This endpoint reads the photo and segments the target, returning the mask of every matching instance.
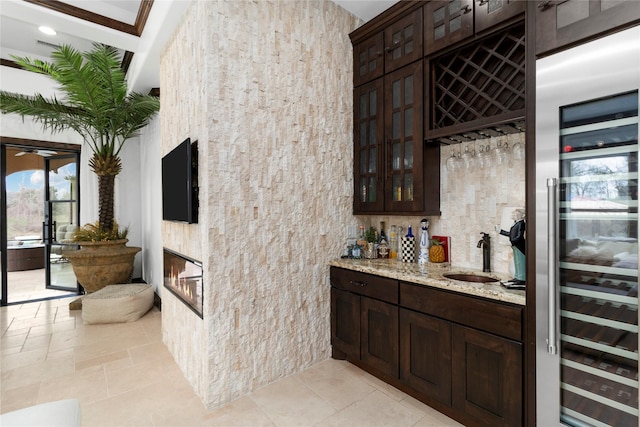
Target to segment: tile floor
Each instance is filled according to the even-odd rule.
[[[45,288],[45,269],[30,270],[7,272],[8,300],[9,303],[13,303],[27,301],[37,299],[55,297],[69,295],[70,292]],[[55,263],[51,265],[51,271],[52,285],[57,286],[71,287],[72,288],[76,286],[76,280],[70,263]]]
[[[186,380],[162,341],[160,312],[154,309],[136,323],[84,326],[80,312],[67,310],[68,298],[0,308],[1,392],[0,413],[59,399],[78,398],[81,402],[83,426],[189,426],[458,426],[462,425],[346,362],[328,359],[298,374],[287,377],[213,411],[207,411]]]

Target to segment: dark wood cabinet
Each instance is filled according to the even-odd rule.
[[[408,283],[401,282],[399,290],[400,318],[400,378],[421,394],[453,408],[455,414],[459,414],[464,422],[484,426],[521,426],[523,417],[522,324],[523,307],[487,300]]]
[[[400,68],[423,57],[423,15],[422,8],[408,12],[399,18],[394,18],[387,26],[363,39],[353,43],[354,65],[354,74],[353,81],[355,87],[381,77],[385,74]]]
[[[483,32],[489,29],[493,29],[505,21],[524,12],[525,0],[447,0],[445,1],[431,1],[424,6],[425,36],[425,54],[430,54],[457,43],[475,35],[481,36]]]
[[[400,380],[419,392],[449,406],[451,405],[451,323],[434,317],[402,308],[400,308]]]
[[[354,88],[354,200],[353,205],[355,214],[386,213],[440,215],[440,146],[425,146],[423,136],[423,61],[417,61],[376,80]]]
[[[523,370],[522,325],[523,307],[396,280],[331,266],[331,338],[333,358],[346,359],[459,421],[469,426],[521,426],[523,419]]]
[[[439,0],[429,2],[423,6],[425,27],[425,97],[424,134],[428,142],[451,144],[519,132],[524,129],[525,83],[525,33],[524,16],[526,0]]]
[[[474,14],[475,33],[478,34],[488,29],[494,28],[505,21],[524,12],[525,8],[526,0],[478,0],[475,4]]]
[[[384,210],[384,138],[384,80],[380,78],[354,89],[354,212],[362,213],[369,212],[379,212]]]
[[[334,357],[343,359],[348,358],[360,359],[360,297],[349,292],[340,290],[333,287],[331,289],[331,341]]]
[[[518,341],[522,341],[522,324],[523,308],[519,306],[445,291],[409,283],[400,282],[400,305],[419,312],[425,313],[460,324]]]
[[[354,67],[353,78],[354,86],[358,86],[365,83],[380,77],[384,74],[384,34],[380,32],[360,42],[353,45]]]
[[[587,41],[596,37],[639,23],[640,19],[640,5],[637,0],[618,1],[598,0],[555,0],[551,1],[537,1],[535,20],[536,24],[536,54],[540,56]]]
[[[440,215],[440,149],[436,146],[425,147],[423,122],[424,112],[423,104],[425,99],[423,62],[424,52],[423,15],[422,2],[400,2],[383,14],[351,34],[354,50],[354,193],[353,214],[380,214],[384,213],[405,214]]]
[[[363,363],[381,372],[394,378],[398,378],[398,307],[385,302],[361,296],[361,341],[360,358]]]
[[[522,345],[516,342],[463,326],[454,325],[452,343],[452,395],[453,407],[459,410],[475,420],[477,424],[494,427],[501,426],[523,426]]]
[[[330,273],[331,285],[331,339],[333,357],[353,361],[384,375],[394,378],[398,378],[398,281],[373,275],[332,267]]]
[[[425,110],[425,135],[428,141],[440,141],[448,144],[510,133],[521,132],[524,128],[524,118],[526,99],[526,72],[525,26],[523,21],[519,21],[507,27],[470,42],[455,50],[451,50],[427,61],[429,67],[425,79],[430,82],[430,88],[424,92],[429,96],[425,102],[428,106]]]
[[[421,213],[425,211],[425,185],[433,185],[437,191],[438,198],[427,202],[429,207],[436,207],[428,214],[439,214],[439,182],[424,182],[423,171],[427,168],[439,170],[439,156],[424,156],[423,128],[421,119],[423,115],[423,62],[419,61],[385,76],[385,170],[385,212]]]
[[[384,38],[385,60],[384,68],[386,73],[393,71],[422,58],[423,56],[423,16],[422,9],[418,9],[397,20],[389,25],[384,29]]]
[[[431,1],[424,6],[425,38],[425,53],[430,54],[467,38],[473,35],[474,30],[473,11],[473,0],[451,0],[449,1]]]

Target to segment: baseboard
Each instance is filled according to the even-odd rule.
[[[161,311],[161,298],[158,294],[154,292],[154,301],[153,305],[160,311]],[[147,283],[141,278],[133,278],[131,282],[134,283]]]

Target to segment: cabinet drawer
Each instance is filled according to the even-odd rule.
[[[336,288],[388,302],[394,304],[398,304],[398,284],[397,280],[335,267],[331,267],[330,274],[330,280],[332,285]]]
[[[494,302],[468,296],[408,283],[400,283],[399,298],[399,304],[404,307],[498,335],[522,342],[522,307],[513,306],[498,302]]]

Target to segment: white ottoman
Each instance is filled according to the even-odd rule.
[[[154,295],[152,286],[147,284],[118,284],[114,285],[109,285],[100,290],[84,296],[82,300],[82,317],[85,324],[113,323],[132,322],[137,320],[150,310],[153,305]]]
[[[6,413],[0,415],[0,425],[3,427],[81,427],[81,418],[80,405],[78,399],[68,399],[41,404]]]

